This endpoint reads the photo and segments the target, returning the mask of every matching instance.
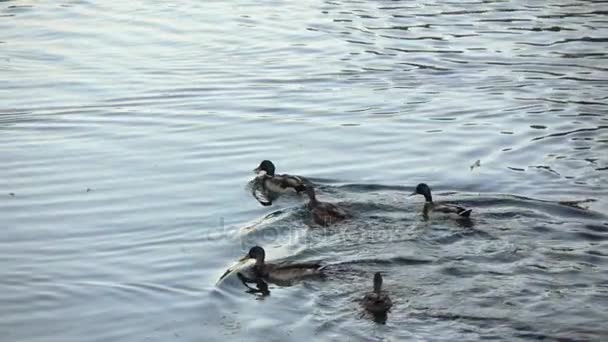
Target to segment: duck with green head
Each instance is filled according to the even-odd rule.
[[[392,306],[392,302],[389,296],[386,292],[382,290],[383,279],[380,272],[374,273],[373,284],[373,291],[366,294],[362,301],[362,306],[368,311],[373,314],[385,314],[389,311]]]
[[[317,263],[280,264],[265,263],[265,250],[259,246],[254,246],[249,251],[241,260],[255,259],[255,263],[252,268],[244,272],[237,273],[237,275],[244,285],[248,287],[248,283],[252,283],[259,284],[260,280],[282,286],[287,286],[292,285],[294,281],[311,278],[323,278],[322,266]]]
[[[453,215],[458,218],[469,218],[472,211],[472,209],[468,209],[459,205],[455,204],[445,203],[438,203],[434,202],[431,193],[431,189],[428,185],[424,183],[419,183],[414,192],[409,196],[419,195],[423,195],[425,198],[425,204],[423,212],[424,217],[428,218],[430,212],[440,212],[445,214],[449,214]]]
[[[309,202],[307,204],[307,208],[310,212],[315,223],[323,226],[327,226],[336,223],[345,219],[348,217],[348,213],[346,211],[332,203],[324,202],[319,201],[316,197],[315,190],[311,185],[306,188],[306,192],[309,198]]]
[[[275,174],[275,165],[269,160],[263,160],[258,167],[253,170],[257,176],[251,183],[252,194],[263,206],[268,206],[282,194],[292,189],[297,193],[303,192],[310,183],[307,179],[299,176],[284,174],[279,175]]]

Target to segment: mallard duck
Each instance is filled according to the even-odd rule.
[[[382,291],[382,284],[383,280],[380,272],[374,273],[373,286],[373,292],[370,292],[365,295],[362,301],[362,306],[367,310],[373,314],[384,314],[389,311],[392,306],[392,302],[390,298],[386,292]]]
[[[472,209],[468,209],[461,206],[455,204],[443,203],[435,203],[432,198],[431,191],[430,187],[424,183],[419,183],[414,192],[410,196],[418,195],[423,195],[426,201],[423,214],[426,218],[431,211],[438,212],[455,215],[461,218],[468,218],[472,211]]]
[[[307,186],[311,183],[304,178],[299,176],[285,174],[279,175],[275,174],[275,165],[269,160],[263,160],[258,167],[253,170],[258,176],[252,181],[252,195],[263,205],[268,206],[282,194],[290,189],[292,189],[299,193],[305,190]]]
[[[309,198],[309,201],[307,205],[307,209],[311,212],[314,222],[320,225],[325,226],[335,223],[347,218],[348,214],[346,211],[331,203],[323,202],[316,199],[314,187],[310,186],[305,189]]]
[[[259,246],[254,246],[249,251],[241,260],[255,259],[255,265],[246,273],[242,272],[236,273],[240,280],[248,287],[247,283],[255,283],[259,285],[260,280],[282,286],[290,286],[294,281],[309,278],[323,277],[322,266],[317,263],[283,264],[273,264],[265,263],[265,252],[263,248]]]

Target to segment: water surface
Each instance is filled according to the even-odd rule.
[[[101,2],[75,1],[0,1],[0,210],[3,232],[0,242],[0,331],[6,340],[37,341],[297,340],[431,340],[528,339],[599,340],[607,336],[608,302],[608,152],[608,4],[600,1],[245,1],[165,2],[156,1]],[[261,159],[273,159],[279,171],[305,175],[318,183],[322,200],[337,202],[354,213],[354,219],[326,230],[311,226],[300,197],[286,197],[269,208],[260,206],[244,188]],[[308,281],[288,288],[271,287],[271,295],[261,300],[249,294],[232,278],[217,284],[218,277],[253,244],[265,245],[269,259],[330,263],[333,275],[323,282]],[[406,197],[420,181],[430,183],[438,199],[453,200],[473,208],[473,219],[466,223],[436,218],[426,221],[420,216],[421,198]],[[376,324],[361,312],[358,304],[376,271],[382,271],[395,305],[385,325]]]

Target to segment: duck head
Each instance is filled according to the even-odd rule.
[[[381,292],[382,282],[383,284],[383,279],[380,272],[376,272],[374,275],[373,286],[374,284],[374,292],[378,294],[379,293]]]
[[[256,174],[262,172],[260,171],[264,171],[267,175],[272,176],[276,175],[275,174],[275,167],[273,163],[269,160],[263,160],[257,168],[253,170]]]
[[[263,248],[259,246],[253,246],[249,251],[247,255],[240,259],[242,261],[250,259],[255,259],[257,264],[263,264],[264,262],[265,256],[265,252]]]
[[[431,191],[430,187],[426,184],[425,183],[422,183],[418,184],[415,190],[410,196],[419,195],[423,195],[425,198],[426,202],[432,202],[432,198]]]

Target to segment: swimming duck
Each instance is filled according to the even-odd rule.
[[[386,292],[382,291],[382,284],[383,280],[380,272],[374,273],[373,287],[373,291],[366,294],[363,299],[362,304],[364,308],[373,314],[384,314],[389,311],[392,305],[392,301]]]
[[[269,160],[263,160],[258,167],[253,170],[258,176],[252,181],[252,195],[263,205],[268,206],[282,194],[290,189],[294,189],[297,193],[303,192],[310,183],[310,182],[304,178],[299,176],[285,174],[279,175],[275,175],[275,165]]]
[[[460,218],[468,218],[472,211],[472,209],[468,209],[461,206],[455,204],[443,203],[435,203],[432,198],[431,191],[430,187],[424,183],[419,183],[414,192],[409,196],[413,196],[418,194],[424,196],[426,201],[423,213],[426,219],[428,218],[428,214],[432,211],[456,215]]]
[[[265,250],[259,246],[254,246],[249,251],[241,260],[255,259],[256,263],[247,274],[240,272],[236,274],[246,287],[250,287],[246,283],[255,283],[259,285],[260,280],[276,284],[282,286],[287,286],[291,285],[293,281],[309,278],[323,277],[322,266],[317,263],[285,264],[273,264],[265,263]]]
[[[305,188],[309,199],[309,201],[307,205],[307,209],[311,212],[314,222],[320,225],[325,226],[335,223],[347,218],[348,213],[342,209],[331,203],[323,202],[317,200],[313,186],[309,186]]]

